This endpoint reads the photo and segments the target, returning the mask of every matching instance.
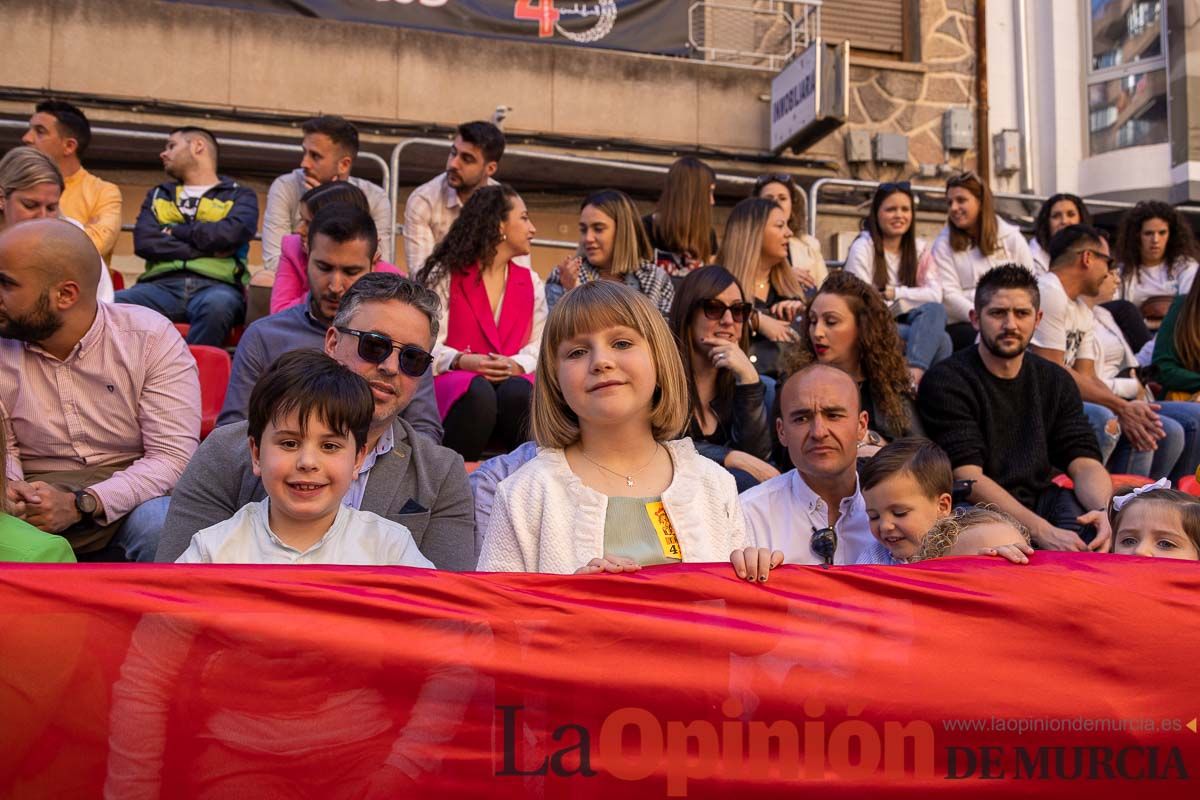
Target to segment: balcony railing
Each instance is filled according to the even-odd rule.
[[[689,43],[705,60],[732,66],[777,71],[805,49],[820,35],[820,20],[821,0],[700,0],[689,7]]]

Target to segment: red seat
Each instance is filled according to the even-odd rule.
[[[1153,482],[1153,480],[1145,476],[1125,474],[1114,474],[1110,476],[1115,490],[1128,487],[1138,488]],[[1073,482],[1069,476],[1065,474],[1060,474],[1053,479],[1053,483],[1063,488],[1071,489],[1075,488]]]
[[[196,361],[198,368],[201,393],[201,427],[200,436],[202,441],[215,427],[217,417],[223,405],[231,374],[231,360],[229,354],[221,348],[201,345],[189,345],[189,349]]]
[[[1200,483],[1195,476],[1186,476],[1179,481],[1178,488],[1181,491],[1194,496],[1200,497]]]
[[[123,275],[119,272],[115,270],[109,269],[110,276],[114,291],[118,291],[124,289],[124,284]]]
[[[222,346],[228,348],[236,348],[245,330],[245,326],[235,326],[230,332],[227,338]],[[176,328],[185,339],[190,331],[190,325],[187,323],[173,323]]]

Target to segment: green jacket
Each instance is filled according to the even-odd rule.
[[[1166,391],[1193,393],[1200,392],[1200,372],[1190,369],[1182,362],[1176,349],[1175,333],[1187,295],[1180,295],[1173,301],[1160,327],[1155,342],[1153,365],[1157,368],[1159,381]],[[1200,324],[1200,320],[1191,320],[1192,325]]]
[[[134,231],[135,253],[146,260],[146,270],[138,281],[153,280],[166,274],[184,270],[240,286],[249,281],[246,257],[258,223],[258,201],[254,192],[226,177],[221,177],[217,185],[208,190],[200,200],[194,217],[190,222],[178,208],[183,186],[173,181],[165,182],[149,192],[144,200]]]

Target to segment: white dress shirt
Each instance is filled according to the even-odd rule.
[[[783,551],[787,564],[820,564],[824,561],[810,549],[813,530],[829,527],[829,507],[806,483],[798,471],[794,469],[745,491],[740,498],[746,522],[746,540],[749,545]],[[833,526],[837,536],[834,564],[876,563],[869,559],[876,541],[872,535],[864,501],[856,481],[855,493],[840,502],[840,517]]]

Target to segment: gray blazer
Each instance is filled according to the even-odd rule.
[[[378,457],[370,472],[360,508],[408,527],[420,551],[439,569],[458,571],[474,570],[476,562],[473,503],[461,455],[415,433],[407,421],[397,418],[393,425],[395,441],[393,451]],[[248,503],[259,501],[266,496],[261,480],[252,473],[246,421],[216,428],[199,447],[173,491],[167,517],[156,554],[157,562],[173,562],[186,550],[194,533],[227,519]]]

